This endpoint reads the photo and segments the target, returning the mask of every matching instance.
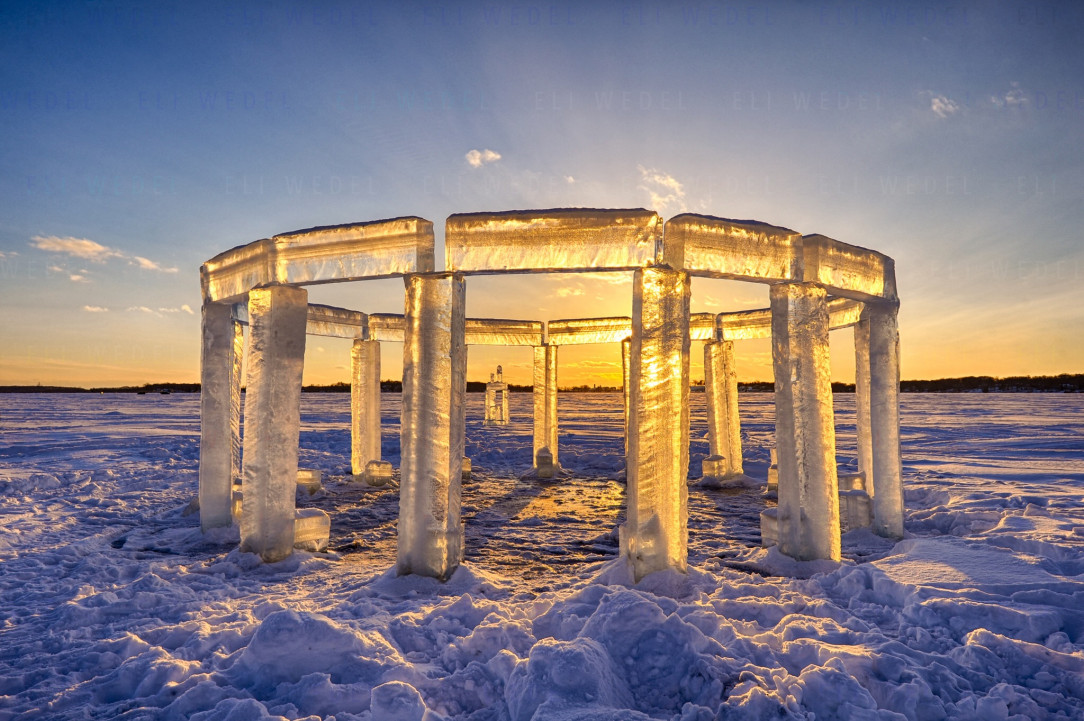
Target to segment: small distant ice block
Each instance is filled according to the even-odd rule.
[[[322,488],[322,471],[315,469],[298,469],[297,476],[297,483],[298,489],[310,494],[314,494]]]
[[[734,220],[695,214],[681,214],[667,221],[665,231],[666,241],[662,261],[673,268],[683,268],[691,274],[709,277],[769,282],[801,280],[801,234],[791,230],[751,220]]]
[[[537,477],[542,478],[552,478],[555,474],[555,469],[552,454],[548,448],[541,448],[536,455],[536,461]]]
[[[804,280],[824,285],[829,293],[859,300],[895,299],[894,260],[875,251],[847,244],[819,234],[802,236]]]
[[[630,270],[647,266],[655,262],[661,234],[661,220],[655,212],[642,209],[550,209],[450,215],[445,224],[446,271],[460,273],[503,271],[529,271],[542,272],[592,270]]]
[[[434,240],[432,222],[416,217],[403,217],[387,220],[313,228],[282,234],[228,250],[207,261],[201,268],[201,279],[205,300],[220,301],[242,296],[253,288],[273,284],[313,283],[387,277],[434,270]]]
[[[770,464],[767,477],[767,493],[778,493],[778,475],[777,452],[773,447],[770,451]]]
[[[726,457],[719,455],[714,455],[703,458],[702,465],[702,474],[705,479],[715,479],[720,480],[726,477],[728,470],[728,463]]]
[[[843,532],[871,526],[871,500],[868,494],[863,490],[840,490],[839,495],[840,517],[841,527]]]
[[[470,480],[472,471],[472,463],[469,457],[464,456],[462,460],[461,471],[461,476],[463,480]]]
[[[318,508],[295,509],[294,534],[294,547],[303,550],[314,552],[321,552],[327,549],[330,531],[330,516]]]
[[[619,343],[632,336],[632,317],[608,317],[570,320],[554,320],[549,322],[547,328],[549,343],[556,345],[591,344]]]
[[[778,544],[779,533],[777,516],[778,508],[770,508],[761,512],[760,517],[760,525],[763,547],[769,547]]]
[[[852,490],[866,492],[865,472],[849,473],[844,473],[840,472],[838,475],[838,488],[842,491],[848,491]]]
[[[233,487],[231,499],[231,514],[232,518],[235,522],[239,522],[241,517],[242,511],[243,495],[242,486],[237,482]]]
[[[393,467],[390,462],[382,460],[371,460],[366,465],[363,478],[368,485],[378,487],[387,484],[393,477]]]

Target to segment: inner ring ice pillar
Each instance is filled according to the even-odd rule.
[[[627,520],[620,532],[621,553],[626,558],[636,581],[651,573],[666,569],[687,570],[687,486],[688,466],[690,333],[689,328],[691,289],[690,276],[685,272],[664,267],[638,269],[634,274],[633,331],[631,344],[629,446],[627,465]]]
[[[233,305],[228,303],[205,303],[202,310],[201,391],[200,403],[201,433],[199,475],[199,497],[201,529],[230,526],[232,522],[231,505],[233,480],[239,469],[239,431],[241,395],[241,368],[243,360],[243,328],[233,317]]]
[[[770,288],[776,416],[776,439],[778,462],[778,530],[780,551],[798,560],[830,559],[839,561],[841,557],[840,524],[834,424],[829,359],[829,318],[824,287],[811,283],[780,283]]]
[[[867,310],[853,327],[855,350],[856,433],[858,470],[864,474],[865,488],[871,499],[875,494],[875,483],[873,471],[873,448],[871,432],[870,377],[870,323]]]
[[[725,460],[725,477],[730,478],[744,475],[738,406],[738,390],[732,341],[719,340],[704,344],[705,358],[704,362],[710,456],[723,456]]]
[[[872,503],[874,532],[885,537],[903,539],[903,498],[899,433],[899,386],[900,382],[899,337],[897,322],[898,305],[894,303],[869,304],[870,409],[871,443],[873,450],[873,482]]]
[[[560,468],[558,454],[557,375],[557,356],[558,346],[547,344],[534,347],[533,398],[533,455],[534,469],[539,475],[555,472]],[[539,466],[539,451],[549,450],[551,466],[548,470]]]
[[[306,289],[286,286],[270,286],[249,291],[250,346],[245,407],[243,506],[241,525],[241,548],[260,555],[266,562],[278,561],[292,554],[295,537],[295,508],[300,420],[300,403],[308,310]]]
[[[353,343],[351,355],[351,463],[353,476],[360,476],[364,474],[368,462],[381,460],[380,371],[380,341],[355,339]]]
[[[462,275],[440,273],[405,276],[406,289],[401,442],[402,451],[397,563],[397,573],[425,575],[445,580],[454,572],[462,558],[461,481],[465,439],[466,346],[465,341],[465,284]]]

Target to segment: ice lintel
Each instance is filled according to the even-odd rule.
[[[594,344],[621,342],[632,335],[632,317],[607,317],[602,318],[553,320],[548,322],[548,343],[555,345]]]
[[[754,310],[723,313],[716,315],[716,325],[717,337],[722,340],[745,340],[761,338],[771,338],[771,308]],[[837,330],[852,326],[859,321],[864,307],[862,303],[846,298],[834,297],[827,301],[829,316],[829,330]]]
[[[716,338],[716,328],[717,314],[713,313],[694,313],[690,315],[690,339],[694,341],[714,341]]]
[[[253,288],[273,284],[301,285],[392,277],[411,273],[432,272],[435,264],[433,222],[414,216],[389,219],[332,226],[321,226],[277,235],[228,250],[207,261],[201,268],[201,281],[205,301],[220,301],[238,298]]]
[[[601,209],[563,208],[455,214],[447,217],[445,238],[446,269],[451,272],[474,274],[509,272],[563,272],[632,270],[654,264],[658,258],[662,221],[655,212],[643,209]]]
[[[308,310],[306,333],[312,335],[352,339],[365,337],[368,327],[366,313],[326,305],[310,304]]]
[[[893,259],[875,251],[841,242],[820,234],[802,236],[803,277],[806,282],[814,282],[825,286],[829,293],[861,301],[880,300],[896,300],[896,294]]]
[[[674,268],[682,268],[694,276],[761,282],[775,282],[801,279],[801,235],[793,230],[753,220],[738,220],[688,213],[673,217],[666,222],[661,262]]]
[[[525,320],[493,319],[465,319],[465,342],[469,345],[520,346],[537,346],[543,344],[543,325],[541,321]]]
[[[368,339],[379,341],[404,342],[406,324],[405,316],[401,314],[379,313],[370,313],[367,320],[368,334]]]

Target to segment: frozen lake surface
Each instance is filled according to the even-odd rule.
[[[552,484],[517,480],[531,462],[530,394],[513,394],[509,426],[482,426],[482,394],[468,394],[467,450],[475,473],[463,489],[467,561],[448,584],[386,574],[394,561],[397,490],[349,484],[349,396],[304,393],[300,465],[324,471],[326,489],[297,503],[324,509],[333,516],[329,554],[302,553],[270,566],[235,550],[236,532],[205,538],[188,508],[197,491],[199,395],[0,395],[0,718],[337,719],[757,719],[765,718],[1004,719],[1084,719],[1084,395],[904,395],[902,432],[908,539],[894,545],[860,530],[844,535],[844,563],[797,564],[759,547],[758,515],[769,504],[758,487],[714,491],[694,485],[707,445],[703,394],[694,393],[688,575],[657,574],[632,587],[617,556],[617,528],[624,516],[622,405],[619,394],[560,395],[560,461],[572,474]],[[741,396],[746,473],[763,481],[773,437],[772,395],[749,393]],[[840,466],[854,467],[853,395],[839,395],[836,415]],[[398,467],[398,394],[383,395],[383,454]]]

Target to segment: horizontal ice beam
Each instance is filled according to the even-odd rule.
[[[661,238],[661,220],[655,212],[642,209],[603,210],[597,209],[551,209],[480,213],[454,214],[447,218],[445,240],[447,271],[460,273],[547,272],[630,270],[648,266],[656,261]]]
[[[541,321],[497,319],[467,319],[465,323],[466,344],[472,345],[519,346],[537,346],[543,343],[543,325]]]
[[[353,339],[363,339],[367,329],[367,315],[361,312],[324,305],[309,304],[306,333],[312,335]]]
[[[594,344],[621,342],[632,335],[632,317],[608,317],[602,318],[554,320],[547,323],[548,342],[553,345]]]
[[[404,342],[406,324],[404,314],[377,313],[368,314],[368,339],[380,341]]]
[[[418,217],[404,217],[393,219],[334,226],[318,227],[274,236],[228,250],[207,261],[200,269],[204,300],[215,302],[239,298],[252,289],[271,284],[299,285],[389,277],[434,270],[434,239],[432,222]]]
[[[861,301],[878,300],[895,300],[896,294],[894,271],[894,260],[874,251],[840,242],[819,234],[802,236],[802,244],[804,281],[817,283],[824,286],[829,294],[851,298]]]
[[[683,268],[692,275],[708,277],[763,282],[775,282],[802,278],[801,235],[795,231],[754,221],[733,220],[694,214],[682,214],[668,220],[665,227],[665,244],[661,261],[673,268]]]
[[[716,326],[723,340],[745,340],[771,337],[771,310],[767,308],[719,314],[716,319]],[[859,319],[864,304],[845,298],[833,298],[827,302],[829,317],[829,330],[843,329],[855,325]]]
[[[716,322],[717,314],[713,313],[694,313],[690,315],[690,339],[694,341],[712,341],[716,340]]]

